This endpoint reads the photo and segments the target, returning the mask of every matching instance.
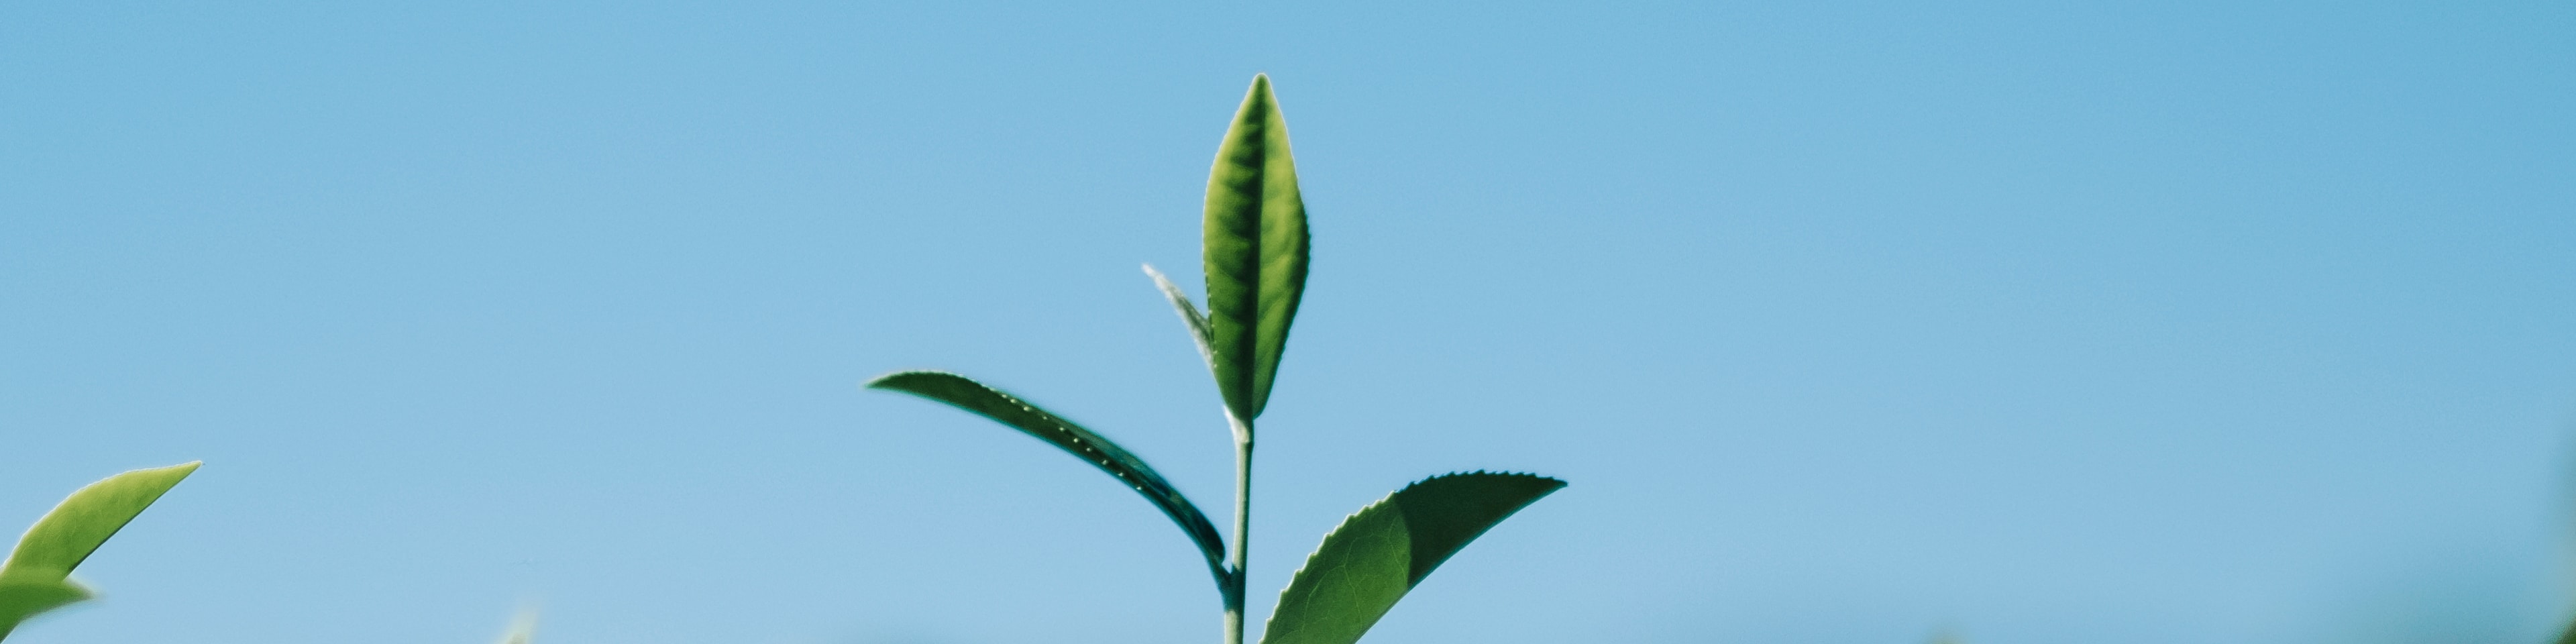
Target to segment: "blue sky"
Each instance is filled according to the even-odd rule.
[[[1377,627],[1369,642],[1919,642],[1945,630],[1984,643],[2537,642],[2568,615],[2568,457],[2576,409],[2576,13],[2567,3],[1945,3],[854,5],[823,3],[38,3],[0,4],[0,430],[0,521],[30,521],[78,485],[120,470],[202,459],[207,465],[81,568],[105,599],[21,628],[21,642],[482,642],[534,602],[544,642],[897,644],[1206,642],[1218,635],[1217,602],[1186,539],[1115,482],[1030,439],[947,408],[856,386],[894,368],[951,368],[1013,390],[1122,440],[1210,509],[1224,506],[1232,465],[1213,386],[1137,264],[1151,261],[1196,290],[1198,205],[1218,135],[1254,72],[1272,73],[1292,129],[1316,239],[1310,289],[1263,425],[1251,583],[1257,615],[1320,536],[1349,511],[1425,474],[1483,468],[1544,472],[1572,482],[1453,558]]]

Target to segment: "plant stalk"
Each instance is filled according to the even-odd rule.
[[[1252,421],[1239,418],[1229,411],[1228,416],[1235,440],[1236,471],[1234,526],[1228,565],[1230,574],[1225,592],[1225,644],[1242,644],[1244,635],[1248,549],[1248,538],[1252,450],[1254,446]]]

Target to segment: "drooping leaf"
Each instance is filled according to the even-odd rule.
[[[1533,475],[1477,472],[1437,476],[1415,483],[1353,514],[1332,532],[1292,578],[1266,626],[1261,644],[1353,644],[1412,587],[1466,544],[1519,509],[1566,485],[1561,480]]]
[[[1256,76],[1221,145],[1208,183],[1203,224],[1203,254],[1213,373],[1230,411],[1241,421],[1257,417],[1266,404],[1307,275],[1310,237],[1288,139],[1288,133],[1266,75]]]
[[[1143,269],[1172,304],[1190,334],[1199,353],[1211,368],[1215,369],[1215,356],[1211,343],[1211,333],[1207,320],[1192,303],[1188,296],[1183,292],[1163,274],[1147,263]]]
[[[199,467],[199,461],[174,466],[125,472],[91,484],[73,493],[39,520],[22,536],[5,564],[0,564],[0,636],[4,636],[29,616],[89,598],[88,591],[67,579],[69,573],[116,533],[170,489]]]
[[[1221,590],[1229,588],[1222,537],[1200,510],[1141,459],[1102,436],[1004,392],[955,374],[931,371],[909,371],[887,374],[867,383],[867,387],[908,393],[949,404],[994,420],[1059,447],[1116,478],[1155,505],[1187,534],[1203,555]]]

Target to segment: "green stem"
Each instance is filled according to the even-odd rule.
[[[1254,445],[1252,422],[1229,413],[1228,417],[1235,437],[1236,471],[1234,530],[1228,565],[1230,574],[1225,592],[1225,644],[1242,644],[1245,624],[1245,593],[1247,577],[1248,538],[1252,449]]]

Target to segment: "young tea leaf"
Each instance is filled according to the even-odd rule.
[[[89,598],[89,592],[67,579],[68,574],[107,540],[170,489],[198,468],[200,463],[192,462],[175,466],[126,472],[91,484],[73,493],[38,521],[21,538],[5,564],[0,564],[0,637],[32,615]]]
[[[1459,549],[1514,512],[1565,485],[1561,480],[1531,475],[1476,472],[1434,477],[1415,483],[1353,514],[1331,533],[1292,578],[1266,626],[1261,644],[1353,644],[1412,587]]]
[[[930,371],[908,371],[885,375],[867,383],[866,387],[904,392],[942,402],[986,417],[1057,446],[1122,481],[1160,509],[1185,532],[1202,553],[1221,590],[1227,588],[1229,575],[1224,564],[1224,544],[1215,527],[1197,508],[1144,461],[1104,437],[1009,394],[955,374]]]
[[[1214,369],[1215,359],[1211,335],[1207,320],[1192,303],[1188,296],[1183,292],[1163,274],[1147,263],[1143,269],[1172,304],[1184,323],[1203,359]]]
[[[1221,145],[1207,187],[1203,225],[1203,254],[1213,373],[1230,411],[1241,421],[1256,418],[1266,405],[1291,322],[1297,310],[1308,271],[1309,233],[1285,126],[1266,75],[1256,76]]]

